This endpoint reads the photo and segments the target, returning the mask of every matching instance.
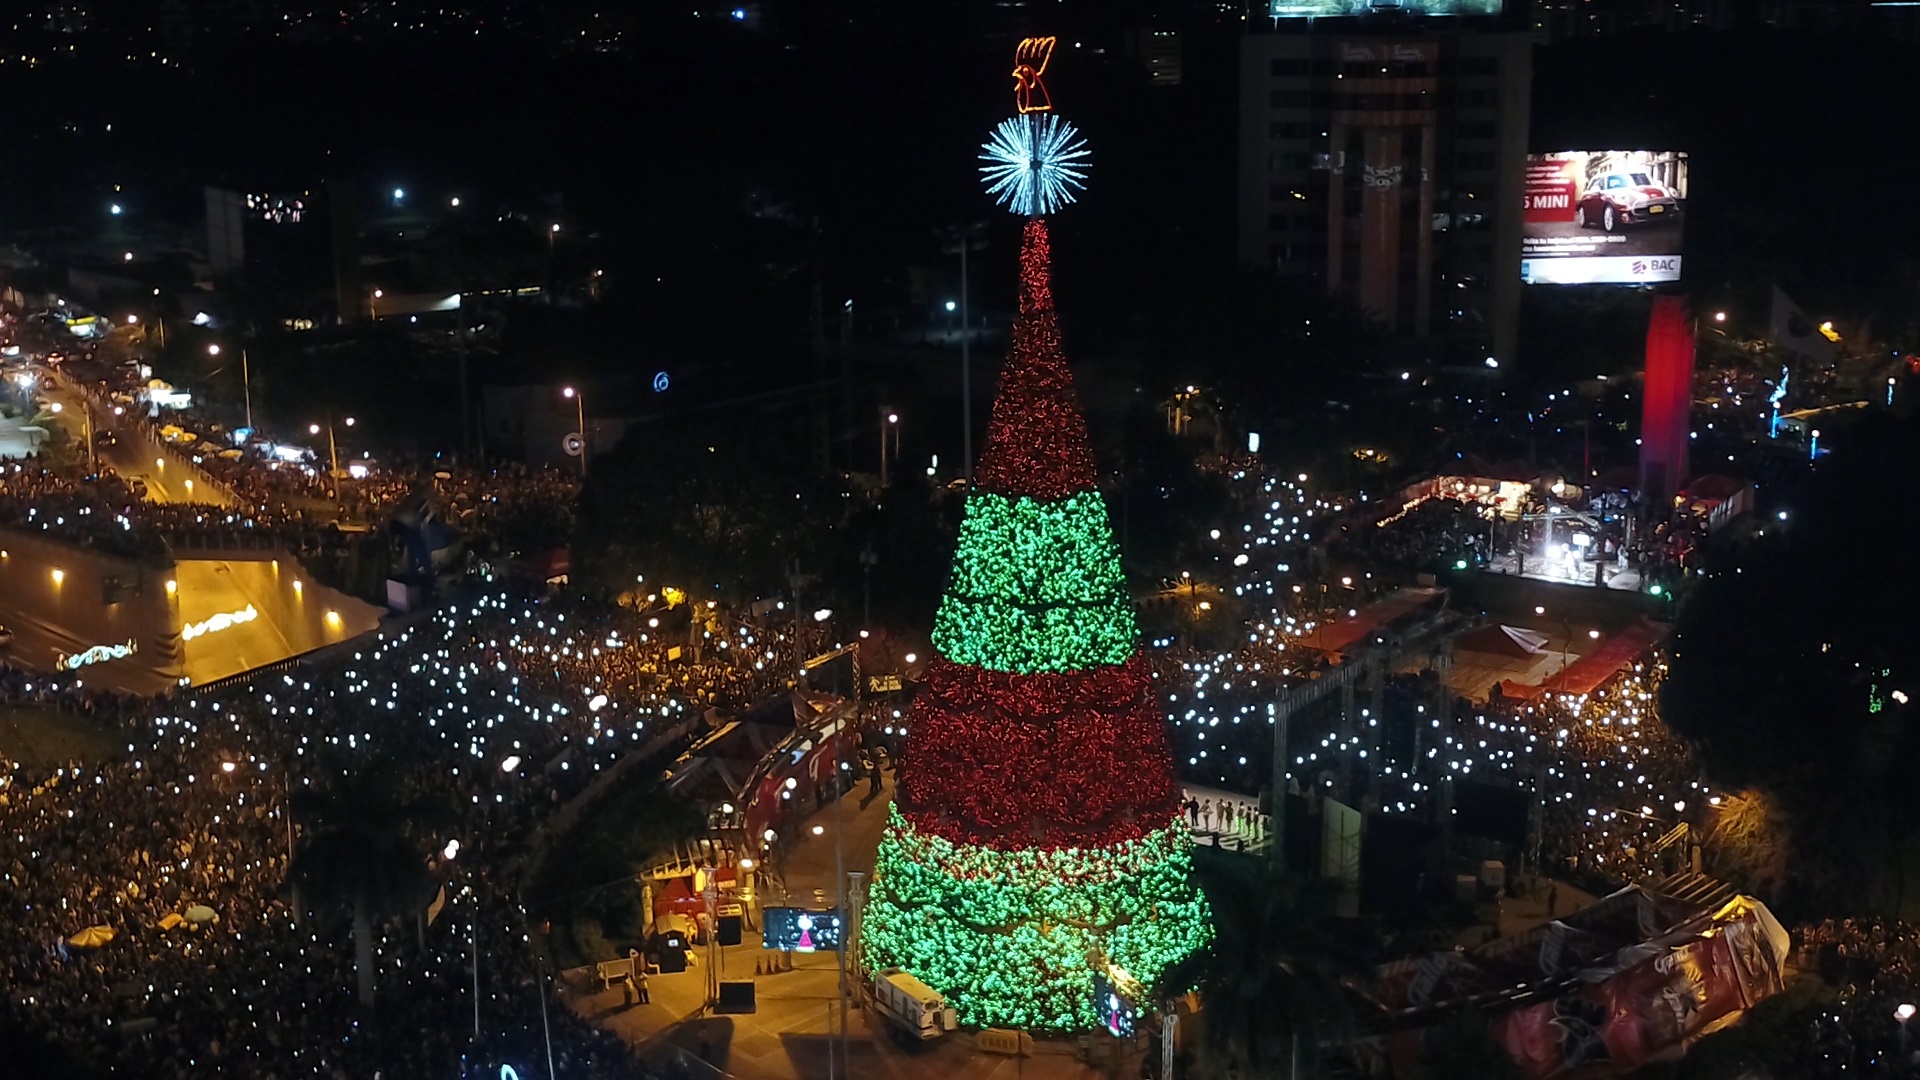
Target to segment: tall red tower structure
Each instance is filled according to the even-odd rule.
[[[1685,296],[1663,295],[1654,297],[1647,340],[1640,459],[1640,485],[1647,507],[1662,504],[1681,489],[1689,475],[1690,414],[1695,355],[1694,321]]]

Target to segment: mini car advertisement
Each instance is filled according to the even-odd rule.
[[[1496,15],[1501,13],[1505,0],[1270,0],[1270,16],[1274,18],[1355,16],[1392,12],[1405,14],[1439,16],[1460,15]]]
[[[1526,284],[1643,284],[1677,281],[1681,276],[1683,226],[1688,192],[1688,162],[1686,153],[1665,151],[1572,151],[1528,156],[1523,190],[1524,218],[1521,275]]]

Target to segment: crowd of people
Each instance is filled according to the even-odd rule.
[[[163,559],[166,549],[163,536],[148,517],[148,506],[135,489],[115,476],[76,469],[51,468],[29,463],[0,463],[0,527],[35,533],[110,555],[139,560]]]
[[[1910,1077],[1920,1074],[1920,1043],[1907,1028],[1917,1017],[1915,1009],[1920,1003],[1920,927],[1896,920],[1872,917],[1828,919],[1804,928],[1799,935],[1800,965],[1816,972],[1827,985],[1837,989],[1837,1004],[1815,1012],[1804,1038],[1793,1043],[1797,1059],[1782,1066],[1796,1069],[1795,1075],[1832,1075]]]
[[[1334,534],[1329,550],[1338,562],[1415,571],[1450,569],[1460,560],[1473,567],[1485,564],[1494,554],[1495,532],[1505,524],[1488,520],[1482,505],[1448,498],[1428,499],[1387,523],[1378,525],[1358,520]]]
[[[526,1071],[547,1053],[542,1008],[559,1076],[648,1076],[631,1053],[557,1003],[539,922],[515,899],[544,821],[624,752],[693,719],[700,701],[744,702],[776,685],[792,658],[766,642],[706,650],[707,662],[683,665],[668,658],[687,631],[663,639],[646,624],[658,615],[624,609],[565,609],[488,593],[326,666],[305,666],[155,700],[90,697],[23,672],[0,676],[6,694],[87,710],[125,742],[127,753],[108,762],[39,768],[0,758],[0,939],[0,976],[11,1021],[73,1070],[160,1077],[497,1076],[502,1063]],[[377,760],[404,766],[404,805],[432,804],[446,812],[395,825],[444,890],[431,921],[426,907],[380,926],[375,941],[378,999],[370,1013],[356,1003],[354,947],[344,911],[308,909],[284,888],[289,861],[323,826],[291,814],[291,794]]]

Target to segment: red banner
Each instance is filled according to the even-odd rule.
[[[1531,1076],[1544,1078],[1591,1066],[1608,1066],[1620,1073],[1628,1073],[1652,1061],[1675,1057],[1710,1025],[1744,1008],[1748,1000],[1725,935],[1716,934],[1661,953],[1581,991],[1499,1017],[1493,1031],[1512,1057]]]

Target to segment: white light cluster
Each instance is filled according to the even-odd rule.
[[[1007,205],[1013,213],[1023,216],[1049,216],[1075,201],[1074,191],[1084,190],[1090,152],[1075,126],[1052,113],[1029,113],[1008,119],[996,127],[989,141],[983,144],[981,173],[997,205]]]

